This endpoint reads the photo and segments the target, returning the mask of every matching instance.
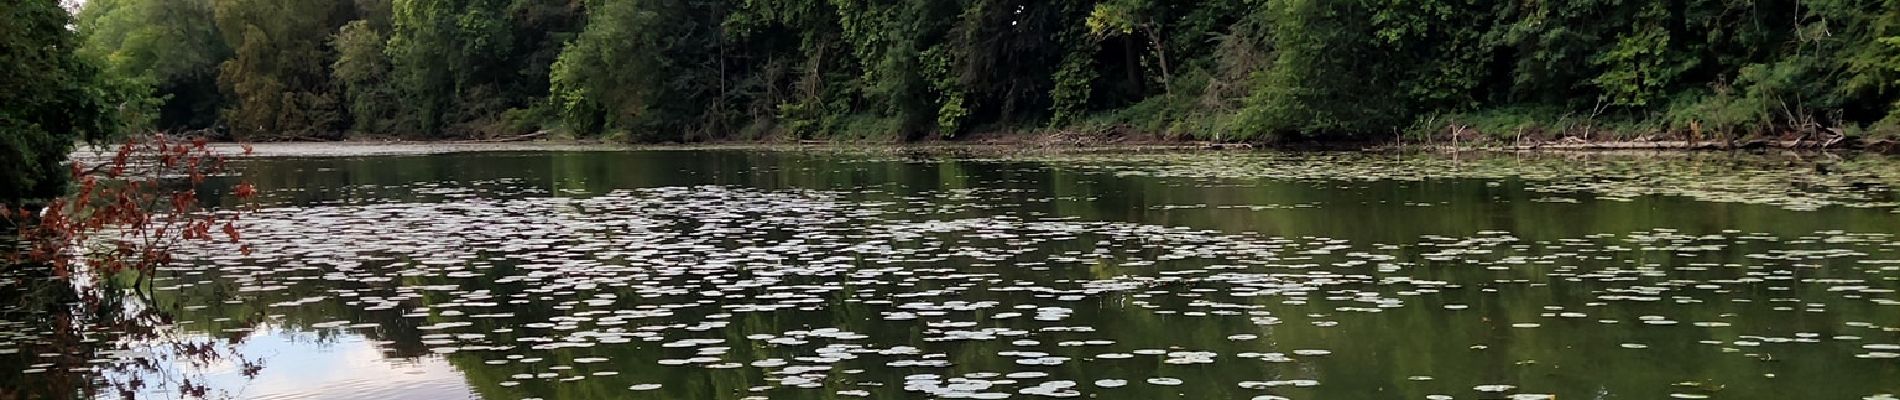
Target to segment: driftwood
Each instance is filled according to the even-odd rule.
[[[512,137],[477,140],[473,142],[488,143],[517,142],[529,141],[541,138],[548,135],[547,130],[533,133],[520,135]]]
[[[1212,142],[1205,142],[1200,144],[1200,147],[1205,150],[1221,150],[1244,149],[1253,149],[1256,147],[1249,143],[1234,143]]]

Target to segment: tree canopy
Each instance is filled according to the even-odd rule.
[[[1287,138],[1378,138],[1465,128],[1488,132],[1677,134],[1719,138],[1754,134],[1894,132],[1900,120],[1900,0],[1664,0],[1497,1],[1487,0],[745,0],[93,0],[78,14],[84,54],[102,60],[111,79],[141,83],[158,108],[156,126],[168,129],[214,128],[233,137],[253,139],[372,137],[445,138],[491,137],[547,130],[580,136],[652,141],[762,138],[905,140],[1046,129],[1113,130],[1224,140]]]
[[[150,108],[135,101],[137,85],[111,81],[99,65],[103,63],[78,54],[79,39],[69,27],[73,22],[72,16],[54,0],[25,0],[0,3],[0,68],[8,72],[0,75],[0,167],[0,205],[57,195],[70,175],[64,161],[79,139],[102,140],[116,134]]]

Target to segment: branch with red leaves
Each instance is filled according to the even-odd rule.
[[[118,146],[116,153],[102,163],[90,167],[79,161],[72,162],[71,173],[76,186],[71,195],[51,201],[38,211],[0,206],[0,216],[19,226],[23,247],[13,260],[50,264],[58,277],[70,277],[76,264],[90,267],[92,276],[103,279],[128,270],[139,272],[141,281],[149,280],[158,269],[173,262],[174,249],[187,243],[225,240],[242,242],[236,223],[243,209],[218,211],[205,208],[198,197],[198,190],[210,177],[227,173],[227,157],[210,147],[204,139],[181,140],[161,134],[129,139]],[[239,181],[229,191],[240,200],[248,200],[257,193],[251,184]]]

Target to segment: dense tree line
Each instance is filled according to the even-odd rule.
[[[0,1],[0,72],[0,116],[0,205],[19,203],[22,199],[43,198],[58,193],[69,173],[64,161],[79,139],[102,140],[124,130],[127,124],[142,119],[129,110],[149,109],[151,105],[138,103],[140,84],[113,80],[99,66],[104,62],[86,58],[74,51],[79,47],[78,39],[69,26],[74,18],[58,2],[50,0]]]
[[[648,141],[758,138],[911,139],[1047,129],[1115,130],[1229,140],[1299,136],[1381,138],[1408,133],[1481,132],[1499,135],[1611,133],[1715,138],[1754,134],[1857,134],[1893,131],[1900,115],[1900,0],[1181,0],[90,0],[78,14],[83,56],[103,60],[107,79],[145,85],[155,126],[171,130],[206,129],[243,139],[378,137],[446,138],[489,137],[538,131]]]

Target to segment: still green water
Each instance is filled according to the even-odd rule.
[[[245,380],[223,364],[202,369],[214,386],[240,398],[730,399],[971,398],[1230,399],[1658,399],[1861,399],[1900,396],[1900,221],[1889,186],[1900,179],[1900,160],[1873,156],[1695,155],[1410,155],[1235,153],[978,154],[673,150],[669,151],[501,152],[353,157],[274,157],[242,161],[237,168],[263,192],[260,208],[244,225],[252,254],[216,247],[193,250],[194,262],[157,280],[156,306],[174,312],[178,334],[244,338],[239,348],[266,363],[260,376]],[[0,379],[51,385],[18,370],[63,369],[29,347]]]

